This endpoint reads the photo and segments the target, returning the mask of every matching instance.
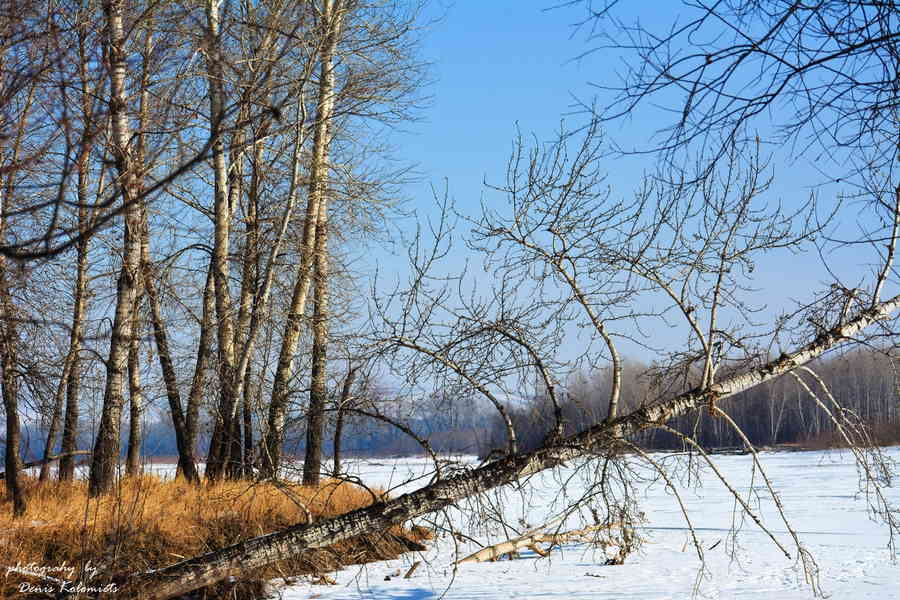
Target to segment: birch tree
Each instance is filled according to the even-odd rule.
[[[130,345],[134,333],[134,314],[140,278],[140,250],[141,228],[140,207],[137,201],[137,166],[134,161],[125,85],[128,44],[124,22],[126,6],[121,0],[111,0],[103,4],[106,30],[105,48],[109,70],[109,90],[108,109],[111,125],[111,153],[114,158],[117,174],[117,189],[123,205],[124,222],[122,267],[118,276],[115,315],[110,335],[106,382],[101,417],[93,453],[90,474],[90,493],[96,495],[109,491],[114,483],[119,451],[119,433],[121,414],[124,402],[123,385]]]
[[[222,4],[220,0],[208,0],[205,6],[206,16],[206,32],[205,55],[208,74],[208,87],[210,115],[210,135],[214,182],[214,208],[215,222],[212,266],[217,321],[218,347],[217,365],[221,386],[222,399],[208,461],[207,474],[210,478],[217,478],[222,472],[228,441],[235,404],[234,376],[235,366],[234,327],[231,316],[232,304],[229,282],[229,255],[231,223],[231,204],[229,198],[227,158],[225,144],[226,135],[225,58],[222,48],[221,10]]]
[[[5,134],[0,142],[0,244],[17,236],[16,225],[10,218],[20,208],[16,200],[27,181],[28,146],[32,143],[34,113],[40,109],[36,105],[39,78],[29,76],[22,63],[34,60],[36,72],[45,69],[51,57],[34,46],[21,42],[28,39],[23,27],[15,27],[15,21],[4,20],[0,28],[0,124]],[[17,274],[15,265],[5,256],[0,261],[0,383],[5,417],[5,488],[13,503],[13,515],[20,516],[26,511],[26,500],[20,477],[21,462],[20,451],[21,440],[19,391],[21,384],[21,354],[24,349],[20,331],[28,316],[18,305],[15,297],[24,275]],[[28,5],[22,22],[39,18],[43,12]]]
[[[2,379],[0,379],[6,424],[5,441],[5,485],[8,495],[12,498],[14,515],[19,516],[25,513],[26,507],[25,496],[21,485],[19,472],[21,468],[20,447],[21,442],[19,408],[19,388],[20,384],[19,357],[21,343],[18,323],[23,320],[23,316],[17,308],[13,296],[15,274],[5,257],[0,261],[0,367],[2,367]],[[0,199],[0,213],[5,214],[10,211],[9,202],[16,170],[12,170],[3,183]],[[5,164],[15,163],[17,153],[15,146],[9,156],[0,155],[0,159]],[[0,223],[0,236],[7,236],[7,224],[5,218]]]
[[[272,476],[278,472],[292,392],[299,382],[309,381],[310,395],[307,410],[305,481],[313,482],[321,471],[321,447],[327,373],[327,348],[334,344],[328,333],[335,314],[328,300],[333,279],[329,263],[335,255],[327,241],[349,226],[353,235],[362,235],[393,203],[394,182],[403,177],[403,172],[371,174],[355,164],[373,150],[353,127],[365,127],[374,122],[388,125],[411,118],[417,110],[426,67],[416,58],[419,4],[389,6],[359,2],[333,1],[317,7],[316,51],[317,83],[305,213],[289,307],[273,382],[261,452],[261,471]],[[298,352],[305,326],[311,329],[313,344],[309,380],[296,368]],[[307,316],[310,292],[313,292],[313,315]]]
[[[295,276],[292,297],[277,367],[275,372],[262,459],[263,471],[270,474],[277,472],[284,433],[284,418],[287,407],[288,381],[292,375],[294,360],[300,338],[302,319],[305,315],[317,240],[321,238],[323,245],[326,234],[323,230],[319,238],[318,228],[320,224],[325,227],[327,219],[327,203],[326,192],[328,177],[329,130],[334,104],[335,82],[333,58],[340,33],[343,8],[341,0],[325,0],[320,17],[320,26],[323,39],[319,53],[320,69],[316,105],[315,130],[310,171],[308,200],[305,215],[299,262]]]
[[[240,43],[241,62],[250,65],[246,71],[236,76],[240,79],[227,86],[216,77],[208,78],[221,109],[220,136],[230,135],[230,156],[226,158],[223,150],[217,177],[216,195],[226,188],[228,201],[217,215],[215,227],[221,244],[230,243],[235,216],[230,207],[244,208],[244,221],[241,280],[236,306],[226,310],[223,300],[231,307],[230,293],[213,276],[221,353],[234,356],[231,366],[224,370],[219,360],[221,395],[210,448],[208,474],[214,478],[224,474],[236,478],[247,470],[250,451],[247,440],[252,440],[252,420],[249,413],[249,391],[245,391],[257,337],[267,312],[278,259],[293,219],[302,163],[301,149],[307,136],[304,90],[312,65],[304,31],[308,19],[306,5],[292,6],[281,1],[243,6],[245,20],[233,23],[238,29],[246,22],[258,20],[266,24],[261,35],[255,27],[247,33],[253,44]],[[271,233],[269,252],[263,257],[261,236],[266,235],[259,226],[262,186],[271,175],[262,163],[266,150],[274,145],[269,138],[282,139],[281,133],[292,140],[281,146],[290,148],[291,164],[287,197]],[[232,57],[223,52],[224,37],[212,36],[216,51],[208,54],[208,65],[214,60],[223,74]],[[222,258],[230,253],[221,249],[214,254],[211,266],[213,273],[222,267]],[[292,113],[291,124],[278,133],[280,118]],[[207,11],[209,28],[222,26]],[[251,169],[249,186],[244,183],[248,161]],[[295,96],[285,96],[281,84],[292,91]],[[234,124],[225,118],[233,112],[237,117]],[[289,55],[294,58],[281,64],[280,59]],[[290,106],[284,106],[286,97],[292,97]]]
[[[810,403],[853,446],[875,513],[897,532],[896,510],[883,499],[877,454],[862,447],[866,437],[847,420],[810,362],[858,343],[889,349],[900,304],[894,260],[900,229],[900,185],[895,174],[896,14],[890,7],[861,2],[806,5],[776,1],[746,5],[726,1],[702,7],[696,19],[662,37],[637,29],[636,60],[610,109],[546,142],[516,136],[506,172],[485,189],[491,200],[477,212],[459,216],[468,249],[479,257],[491,281],[447,273],[453,210],[441,202],[439,220],[412,241],[409,276],[373,299],[365,357],[417,394],[428,384],[453,411],[476,395],[495,409],[506,439],[482,464],[449,472],[435,458],[434,479],[418,490],[333,519],[295,526],[126,580],[126,592],[138,597],[179,595],[261,565],[428,514],[565,463],[592,473],[593,508],[608,518],[631,509],[631,501],[609,491],[617,485],[632,490],[627,461],[645,460],[658,469],[641,445],[642,435],[658,430],[706,457],[698,436],[680,429],[677,419],[707,411],[719,437],[729,432],[753,453],[755,449],[722,400],[753,407],[757,400],[738,394],[789,375]],[[7,482],[19,512],[25,501],[16,491],[21,331],[11,259],[48,258],[75,247],[72,327],[53,406],[67,393],[63,448],[73,450],[78,416],[79,353],[84,349],[89,245],[99,227],[123,226],[101,417],[91,465],[90,493],[111,491],[118,461],[126,373],[135,400],[139,397],[138,314],[143,292],[178,446],[180,473],[197,482],[194,454],[206,389],[212,389],[213,433],[207,467],[208,478],[247,476],[253,463],[253,406],[268,370],[256,361],[262,344],[278,347],[259,450],[263,477],[279,476],[288,418],[299,389],[310,387],[304,481],[313,484],[319,476],[329,356],[334,356],[334,267],[344,226],[375,189],[352,181],[355,122],[406,117],[405,95],[422,83],[416,67],[401,60],[411,25],[382,5],[336,0],[312,3],[268,2],[139,5],[105,0],[100,37],[88,30],[90,3],[84,4],[67,54],[49,50],[27,78],[0,64],[3,136],[0,140],[0,352],[7,431]],[[856,196],[872,218],[854,239],[829,238],[831,223],[814,200],[778,205],[768,197],[773,172],[765,137],[779,126],[790,142],[810,131],[819,151],[847,157]],[[783,253],[847,247],[861,250],[865,275],[850,285],[835,277],[765,325],[751,295],[755,265]],[[681,101],[643,181],[633,190],[612,190],[603,173],[616,166],[607,153],[602,124],[659,97],[669,90]],[[8,132],[28,131],[29,103],[14,112],[8,99],[45,94],[36,106],[62,106],[36,75],[77,54],[77,84],[83,123],[23,146]],[[664,327],[678,330],[682,338],[650,366],[656,378],[635,399],[623,382],[625,340],[653,348],[652,332]],[[171,331],[164,282],[183,256],[204,256],[194,295],[179,292],[180,310],[195,316],[196,342]],[[155,189],[190,212],[190,239],[176,239],[166,261],[156,260],[150,205]],[[575,423],[567,418],[563,381],[578,371],[608,373],[601,409]],[[170,80],[209,97],[201,108],[155,86],[156,36],[189,49]],[[150,105],[171,97],[169,108],[187,119],[165,121],[177,133],[177,167],[165,170],[152,155]],[[521,436],[509,404],[523,388],[535,389],[548,423],[540,436]],[[63,138],[77,140],[66,147],[78,188],[67,196],[68,175],[44,166],[41,153]],[[802,108],[756,137],[754,123],[784,99]],[[356,366],[349,365],[337,413],[364,413],[349,401]],[[699,34],[722,23],[751,24],[696,47]],[[23,178],[35,189],[50,179],[61,192],[56,196],[17,193]],[[170,7],[185,20],[164,33],[155,12]],[[615,4],[590,4],[589,20],[615,17]],[[76,197],[69,224],[57,219],[61,197]],[[310,369],[299,366],[307,330],[311,335]],[[377,417],[418,438],[411,426],[372,412]],[[103,61],[91,58],[92,39],[102,39]],[[182,355],[194,360],[184,376],[176,367]],[[795,538],[794,554],[808,565],[805,547]],[[581,346],[573,357],[563,351],[575,338]],[[740,75],[747,63],[765,76]],[[286,281],[285,302],[276,297],[279,281]],[[70,462],[61,467],[61,479],[74,475]],[[284,326],[270,317],[285,308]],[[755,94],[736,93],[749,80]],[[182,213],[157,217],[178,221]]]
[[[65,412],[60,451],[61,457],[58,468],[58,476],[61,481],[74,480],[74,457],[72,453],[76,451],[78,429],[81,369],[81,353],[83,348],[88,308],[88,266],[91,237],[97,215],[96,202],[91,195],[93,188],[97,196],[102,195],[105,181],[102,170],[96,178],[91,163],[91,156],[97,144],[95,140],[101,130],[106,130],[106,120],[101,117],[101,108],[97,98],[104,86],[89,66],[96,50],[92,42],[97,39],[97,34],[90,26],[92,10],[87,2],[80,4],[76,17],[78,81],[78,91],[82,126],[76,165],[77,222],[78,240],[76,244],[75,275],[73,286],[73,303],[69,347],[63,379],[60,383],[60,389],[65,389]],[[48,435],[48,446],[53,436]],[[91,183],[96,179],[96,187]]]

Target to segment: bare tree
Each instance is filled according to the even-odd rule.
[[[42,111],[38,99],[44,73],[54,67],[57,55],[46,31],[29,32],[28,22],[38,21],[46,14],[42,7],[29,3],[21,7],[22,13],[15,19],[3,9],[0,13],[0,130],[2,134],[0,141],[0,245],[15,239],[27,232],[27,227],[13,218],[22,208],[20,199],[33,172],[30,163],[42,154],[55,136],[51,135],[42,139],[37,135],[35,123]],[[13,502],[14,516],[25,514],[26,502],[20,481],[20,404],[19,397],[23,372],[21,329],[23,324],[29,321],[27,312],[19,306],[15,296],[27,278],[26,272],[4,257],[0,261],[0,359],[2,396],[6,420],[5,459],[5,487]],[[34,37],[38,43],[31,43]]]
[[[91,240],[96,214],[90,197],[92,176],[90,162],[100,124],[106,122],[100,115],[100,108],[97,99],[100,83],[93,81],[88,66],[92,52],[91,40],[96,38],[87,26],[89,9],[82,3],[77,17],[78,89],[83,124],[76,163],[76,168],[78,241],[76,245],[75,278],[73,285],[73,307],[68,354],[66,358],[68,367],[65,377],[66,405],[61,445],[61,457],[58,474],[60,480],[72,480],[74,476],[74,461],[72,453],[76,450],[76,444],[78,428],[81,352],[83,348],[88,297],[88,260]],[[98,196],[104,188],[101,171],[101,178],[97,185]]]
[[[832,281],[804,310],[806,319],[821,329],[848,312],[877,304],[896,279],[894,257],[900,205],[900,178],[897,171],[898,108],[896,104],[898,74],[897,45],[898,8],[892,3],[827,1],[810,4],[785,0],[761,2],[683,2],[680,23],[664,31],[624,17],[616,1],[588,1],[570,2],[587,10],[582,26],[590,28],[589,43],[608,53],[622,52],[626,66],[617,82],[605,82],[599,87],[613,93],[589,108],[604,122],[641,112],[662,99],[668,113],[654,139],[619,152],[645,154],[668,166],[667,179],[692,178],[698,182],[714,178],[720,164],[732,162],[735,151],[755,138],[759,155],[771,148],[772,160],[803,165],[819,172],[807,185],[834,194],[867,215],[857,231],[844,231],[847,215],[833,208],[836,218],[816,236],[822,257],[847,249],[857,258],[867,251],[876,270],[861,276],[842,273],[824,258],[822,267]],[[692,173],[684,172],[685,156],[698,162]],[[892,341],[875,348],[890,349]]]
[[[348,408],[350,408],[351,396],[357,373],[360,369],[359,365],[348,364],[348,369],[342,385],[339,399],[337,401],[333,439],[332,460],[333,464],[332,469],[332,475],[339,478],[341,471],[341,447],[344,422]]]
[[[26,509],[26,502],[19,478],[19,472],[21,468],[20,447],[21,441],[19,415],[19,387],[20,383],[19,354],[20,339],[17,323],[21,318],[12,297],[12,277],[8,264],[3,260],[0,265],[0,316],[2,323],[0,330],[0,359],[2,359],[2,392],[6,423],[5,450],[5,486],[8,494],[13,500],[13,511],[15,516],[23,515]],[[3,196],[1,210],[5,210],[5,198],[10,186],[4,184]],[[4,223],[0,223],[0,235],[3,235]]]
[[[200,409],[206,378],[206,373],[212,358],[211,343],[214,309],[213,277],[211,267],[207,272],[205,285],[202,294],[202,304],[196,353],[195,365],[190,387],[185,414],[185,449],[191,456],[195,455],[199,426]]]
[[[664,95],[675,116],[661,133],[660,143],[643,150],[660,150],[670,156],[687,145],[706,145],[715,156],[740,139],[750,124],[765,141],[793,142],[792,151],[815,160],[826,159],[844,166],[843,173],[871,164],[889,168],[895,163],[897,54],[898,16],[895,4],[837,0],[806,4],[789,0],[744,3],[735,1],[682,3],[683,17],[676,27],[657,31],[620,16],[616,0],[570,2],[586,8],[585,26],[592,26],[590,42],[607,52],[627,49],[626,67],[618,84],[603,81],[602,88],[614,91],[602,117],[611,120],[633,112],[642,105]]]
[[[306,303],[318,250],[317,244],[322,243],[322,261],[324,257],[326,233],[319,234],[318,226],[327,227],[327,201],[325,197],[328,179],[328,155],[331,142],[329,129],[333,115],[335,79],[333,59],[340,34],[343,15],[343,1],[325,0],[320,17],[322,40],[319,52],[320,70],[316,104],[315,136],[313,143],[310,183],[299,265],[297,270],[289,315],[273,385],[263,456],[263,471],[270,474],[277,473],[284,433],[284,417],[287,407],[287,383],[292,374],[294,360],[301,331],[301,320],[306,311]],[[321,334],[328,334],[321,314],[318,320]],[[321,371],[317,390],[324,381],[325,373]],[[320,354],[324,361],[324,347],[320,346]],[[320,362],[320,371],[324,366],[324,362]],[[327,278],[322,285],[327,285]]]
[[[784,353],[775,360],[725,379],[705,390],[695,388],[677,396],[653,402],[612,421],[602,422],[579,433],[533,451],[518,453],[459,475],[445,479],[393,500],[310,525],[303,524],[177,564],[142,578],[132,579],[133,590],[142,589],[143,597],[165,598],[194,589],[273,561],[295,555],[307,549],[321,547],[366,531],[377,531],[426,513],[438,510],[462,499],[520,479],[585,455],[609,455],[617,445],[616,439],[662,423],[679,414],[705,406],[711,393],[721,399],[789,372],[891,315],[900,307],[900,297],[895,297],[846,321],[833,329],[823,332],[809,343]],[[152,591],[144,588],[149,582],[153,583]]]
[[[422,83],[423,66],[414,60],[415,26],[419,5],[411,2],[411,7],[374,5],[362,2],[340,2],[336,0],[316,5],[316,61],[318,76],[307,191],[307,202],[302,232],[297,245],[298,258],[277,367],[275,371],[261,453],[261,466],[264,473],[274,475],[278,471],[292,384],[297,378],[295,363],[305,323],[309,293],[315,282],[314,311],[311,321],[314,341],[308,431],[312,437],[307,446],[306,480],[311,481],[321,469],[320,454],[322,413],[325,401],[326,351],[330,313],[326,299],[330,283],[328,262],[334,253],[328,250],[328,240],[357,214],[356,220],[375,220],[359,207],[364,206],[377,216],[390,184],[373,182],[364,165],[354,170],[356,155],[371,152],[354,134],[353,123],[374,120],[391,123],[408,116],[417,105],[417,93]],[[336,161],[333,143],[336,138],[348,146]],[[393,173],[382,177],[400,178],[403,174]]]
[[[129,348],[135,332],[135,308],[139,291],[141,226],[140,207],[137,201],[139,167],[136,163],[131,144],[131,129],[128,117],[128,104],[125,86],[128,39],[124,22],[126,5],[118,0],[110,0],[103,5],[106,22],[106,51],[109,68],[109,112],[112,133],[111,148],[118,175],[117,187],[123,201],[125,224],[123,262],[118,279],[115,317],[112,328],[107,363],[107,377],[102,414],[91,463],[90,492],[95,495],[108,491],[113,485],[119,450],[119,423],[124,402],[123,383]]]
[[[208,460],[207,475],[211,478],[218,478],[224,469],[236,399],[234,385],[236,381],[234,376],[235,368],[234,325],[231,315],[232,305],[229,281],[229,253],[232,203],[229,197],[229,181],[226,151],[226,137],[225,58],[223,50],[221,15],[222,4],[220,0],[209,0],[206,4],[206,27],[205,54],[207,63],[212,156],[214,175],[214,201],[215,231],[212,262],[212,267],[216,304],[218,343],[217,363],[221,387],[222,400]]]
[[[322,40],[316,36],[294,35],[290,32],[303,32],[310,18],[308,7],[301,5],[292,8],[276,1],[270,6],[261,6],[251,10],[246,19],[261,18],[268,24],[256,45],[243,49],[252,60],[267,66],[240,76],[251,79],[247,84],[233,87],[242,91],[236,101],[239,124],[232,129],[227,185],[231,206],[238,202],[245,206],[241,283],[237,310],[222,314],[217,318],[232,320],[230,344],[236,348],[232,382],[226,385],[236,397],[222,396],[216,416],[216,423],[210,448],[209,474],[215,478],[223,470],[230,476],[238,476],[249,469],[249,442],[252,438],[249,389],[245,388],[249,381],[250,366],[259,332],[270,309],[269,302],[279,261],[294,218],[294,209],[300,189],[304,146],[308,138],[306,116],[305,87],[315,64],[316,44]],[[293,118],[283,132],[282,150],[289,147],[289,159],[287,200],[280,209],[276,226],[267,234],[259,228],[262,185],[272,176],[261,162],[277,121],[291,113],[267,109],[259,113],[260,99],[246,89],[264,98],[263,106],[285,105],[284,92],[279,85],[291,90]],[[295,54],[295,61],[287,61],[279,80],[272,80],[272,65],[278,65],[280,57]],[[244,185],[244,165],[248,154],[252,159],[249,186]],[[263,235],[271,235],[269,251],[262,257]],[[224,55],[218,58],[224,66],[230,63]],[[248,136],[246,129],[250,123],[255,123]],[[255,29],[250,35],[259,36]]]

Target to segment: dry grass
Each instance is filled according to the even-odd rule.
[[[273,483],[225,482],[197,487],[180,480],[163,481],[151,475],[125,479],[111,495],[89,500],[85,482],[40,484],[26,479],[28,510],[24,517],[13,520],[9,500],[4,496],[0,502],[0,530],[4,533],[0,549],[0,563],[6,575],[2,587],[3,597],[23,597],[21,584],[49,585],[34,576],[7,572],[8,566],[34,564],[46,567],[91,565],[94,585],[218,549],[241,540],[277,530],[313,518],[335,516],[380,500],[379,493],[346,482],[328,481],[315,488],[296,485],[276,487]],[[206,591],[207,597],[258,597],[263,581],[273,577],[327,572],[345,564],[385,559],[412,549],[429,534],[418,529],[397,530],[363,539],[350,540],[323,550],[306,553],[296,559],[264,568],[245,581]],[[65,579],[73,579],[65,573],[47,573]]]

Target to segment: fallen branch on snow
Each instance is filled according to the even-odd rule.
[[[601,531],[622,527],[622,521],[609,524],[600,524],[562,533],[538,533],[538,529],[545,529],[547,525],[529,531],[519,537],[486,547],[454,563],[459,564],[473,562],[496,561],[505,555],[513,553],[523,548],[528,548],[542,556],[546,556],[553,547],[566,543],[574,542],[594,543],[604,545],[613,545],[611,541],[607,544],[605,540],[598,539],[596,534]],[[550,544],[549,549],[542,549],[538,544]]]

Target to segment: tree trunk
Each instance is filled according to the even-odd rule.
[[[197,456],[196,444],[198,435],[199,417],[199,409],[202,402],[206,378],[206,371],[209,367],[211,350],[210,348],[212,336],[212,320],[215,308],[215,302],[212,265],[210,265],[204,286],[203,303],[197,352],[194,372],[188,398],[185,420],[185,428],[186,444],[191,456]]]
[[[26,502],[20,480],[20,434],[18,410],[18,387],[17,366],[18,334],[12,300],[10,296],[8,277],[5,258],[0,258],[0,305],[2,309],[0,328],[0,363],[2,367],[2,376],[0,382],[6,419],[5,462],[5,483],[7,492],[13,501],[13,514],[17,517],[25,514]]]
[[[20,431],[18,411],[18,365],[19,337],[17,323],[19,318],[11,294],[7,258],[0,255],[0,369],[0,385],[6,420],[5,459],[5,485],[8,496],[13,500],[13,516],[18,517],[25,513],[26,503],[20,480],[21,461],[20,456]],[[9,210],[8,202],[11,198],[11,179],[6,179],[0,189],[0,241],[6,238],[6,216]]]
[[[63,370],[55,392],[51,418],[45,441],[43,456],[47,457],[51,456],[55,448],[60,428],[62,418],[62,410],[65,397],[65,389],[71,362],[71,357],[69,353],[64,360]],[[41,463],[41,467],[38,479],[42,482],[47,481],[50,475],[49,462]]]
[[[186,593],[232,576],[236,577],[261,566],[292,557],[306,550],[323,547],[354,536],[385,530],[391,526],[449,506],[460,500],[510,483],[582,456],[616,452],[619,438],[662,424],[674,417],[707,405],[711,398],[721,400],[776,378],[819,356],[872,324],[889,316],[900,308],[900,295],[865,311],[843,324],[823,333],[811,342],[760,367],[728,377],[706,389],[696,388],[672,398],[657,400],[613,420],[605,421],[533,451],[514,454],[472,470],[437,482],[389,501],[375,504],[334,518],[294,525],[279,532],[258,537],[133,578],[125,584],[122,592],[151,600],[159,600]]]
[[[60,453],[61,457],[58,467],[58,477],[60,481],[71,481],[74,477],[74,453],[76,449],[79,411],[80,355],[84,334],[84,318],[88,298],[87,277],[88,256],[93,225],[94,213],[89,209],[90,173],[90,160],[94,145],[94,134],[98,127],[97,123],[105,120],[98,116],[99,107],[96,101],[97,94],[92,84],[88,56],[93,36],[90,25],[83,23],[78,28],[78,46],[81,111],[85,119],[85,125],[81,133],[80,150],[76,163],[77,171],[77,192],[78,204],[77,211],[79,238],[76,244],[76,270],[73,294],[74,300],[69,345],[69,368],[65,382],[66,404]],[[97,189],[102,191],[104,178],[102,170],[98,178]]]
[[[248,368],[245,374],[243,388],[243,400],[242,404],[243,408],[243,476],[249,478],[253,476],[254,459],[253,452],[253,436],[252,417],[253,387],[251,384],[251,376],[252,370]]]
[[[327,356],[329,325],[329,305],[328,300],[329,270],[327,243],[327,213],[328,201],[324,189],[319,208],[319,218],[316,229],[315,268],[315,290],[314,303],[312,365],[310,399],[307,416],[306,443],[303,476],[303,484],[312,486],[318,485],[321,472],[324,414],[327,397]]]
[[[252,477],[252,454],[253,444],[250,379],[251,378],[250,359],[253,352],[255,332],[252,326],[255,312],[262,309],[256,300],[259,284],[259,233],[258,210],[260,171],[254,167],[244,215],[245,229],[245,239],[242,257],[242,281],[240,303],[235,343],[241,350],[241,358],[238,363],[236,376],[240,381],[243,436],[236,436],[236,440],[243,438],[243,445],[239,452],[242,477]],[[255,144],[254,166],[259,166],[262,155],[262,144]],[[237,168],[233,168],[240,182],[243,170],[243,158],[236,157]]]
[[[207,0],[206,6],[207,26],[207,52],[208,86],[210,102],[212,160],[214,171],[214,205],[215,227],[212,263],[218,336],[218,367],[220,383],[220,400],[207,461],[206,476],[214,481],[232,468],[229,461],[236,398],[235,391],[235,363],[234,330],[231,295],[229,289],[229,256],[231,221],[232,214],[228,186],[228,176],[223,132],[225,123],[224,90],[224,59],[222,55],[220,21],[221,0]]]
[[[43,458],[38,460],[28,462],[21,465],[22,470],[38,466],[42,467],[51,463],[57,460],[60,460],[66,456],[58,453],[57,455],[47,455]],[[72,452],[72,457],[79,456],[88,455],[92,452],[84,450]],[[5,478],[6,474],[5,472],[0,472],[0,479]]]
[[[60,451],[61,457],[58,467],[58,477],[60,481],[70,481],[74,479],[74,461],[72,453],[76,450],[79,412],[80,354],[84,331],[84,319],[87,297],[87,273],[88,241],[83,237],[78,246],[72,325],[70,336],[70,363],[65,383],[66,397],[66,407]],[[81,194],[82,174],[79,172],[79,194]],[[80,227],[87,226],[79,215]],[[85,205],[81,204],[80,212]]]
[[[317,109],[310,175],[309,196],[305,218],[301,254],[277,367],[273,381],[273,388],[263,450],[261,469],[264,475],[276,476],[280,462],[288,395],[288,383],[292,375],[294,358],[299,341],[301,324],[306,310],[306,303],[311,280],[311,270],[317,236],[316,229],[320,211],[319,206],[324,200],[328,177],[328,157],[330,142],[329,128],[334,108],[334,96],[335,80],[333,59],[341,28],[343,6],[341,0],[325,0],[322,18],[326,35],[320,50],[320,78],[317,102]]]
[[[143,394],[141,384],[139,352],[139,325],[136,321],[133,326],[134,333],[131,340],[128,357],[129,401],[129,433],[126,457],[126,474],[130,476],[138,475],[141,471],[140,458],[140,450],[142,443],[141,419],[143,411]],[[136,297],[136,303],[133,309],[134,319],[138,321],[140,294]]]
[[[143,288],[148,301],[159,363],[162,373],[171,415],[178,453],[177,474],[183,475],[188,482],[199,483],[199,478],[195,464],[193,442],[183,413],[175,370],[168,343],[168,337],[165,322],[163,318],[156,283],[155,270],[151,261],[148,219],[146,201],[141,198],[141,269]],[[206,292],[204,298],[204,311],[198,360],[200,372],[207,353],[209,322],[209,315],[212,311],[206,308]],[[142,130],[146,130],[149,124],[149,72],[145,69],[142,83],[141,112]],[[149,57],[152,50],[152,33],[148,31],[145,43],[145,57]],[[143,165],[146,149],[143,136],[140,137],[139,154]],[[199,408],[199,400],[194,409],[194,422]],[[206,281],[209,288],[209,276]]]
[[[240,411],[242,403],[242,395],[240,390],[234,390],[234,406],[229,418],[230,426],[230,432],[226,442],[228,447],[227,451],[226,474],[231,479],[241,479],[243,472],[243,461],[242,416]]]
[[[193,445],[191,436],[196,433],[189,430],[183,413],[175,371],[168,344],[168,338],[161,312],[159,300],[148,257],[144,256],[144,269],[145,287],[150,308],[158,356],[166,390],[179,455],[177,472],[193,483],[199,483],[199,478],[195,464]]]
[[[243,344],[248,335],[248,329],[251,312],[250,308],[253,286],[252,265],[247,265],[246,260],[242,269],[242,284],[238,302],[237,321],[233,328],[232,351],[234,355],[232,361],[231,399],[233,403],[229,408],[227,420],[231,425],[229,437],[224,441],[227,458],[225,462],[226,472],[229,478],[238,479],[243,476],[245,465],[243,453],[241,406],[243,402],[243,390],[244,378],[240,368],[245,362],[238,360],[238,348],[242,354],[251,351]],[[236,125],[232,134],[230,159],[228,167],[228,184],[229,210],[232,215],[243,198],[244,147],[246,143],[246,136],[243,125]],[[245,123],[249,117],[249,112],[243,100],[238,115],[238,123]],[[246,245],[254,246],[255,242],[248,240]],[[248,254],[245,247],[245,260]]]
[[[146,293],[147,267],[149,259],[149,234],[146,202],[144,198],[144,181],[147,168],[146,134],[151,128],[150,118],[151,102],[151,63],[154,44],[153,37],[153,8],[152,4],[143,15],[141,21],[144,37],[140,91],[138,130],[136,137],[134,166],[140,172],[134,174],[136,187],[139,191],[136,200],[139,204],[140,224],[140,270],[138,284],[139,288],[134,309],[134,332],[129,356],[130,418],[129,442],[126,463],[126,471],[130,476],[140,473],[140,451],[142,443],[141,418],[144,409],[142,392],[140,386],[139,335],[141,331],[140,322],[140,307]]]
[[[350,394],[357,371],[357,367],[350,366],[346,377],[343,384],[340,398],[338,402],[333,442],[333,464],[332,475],[337,478],[341,472],[341,451],[342,437],[346,407],[349,402]]]
[[[6,257],[0,255],[0,370],[0,384],[6,419],[5,462],[6,474],[6,489],[13,502],[13,515],[18,518],[26,511],[26,502],[20,479],[21,460],[20,455],[20,431],[18,411],[18,361],[19,345],[18,316],[11,290],[12,283]],[[9,115],[4,115],[6,133],[0,141],[0,170],[5,176],[0,184],[0,244],[7,241],[7,216],[14,213],[13,199],[20,155],[28,120],[35,97],[37,77],[33,79],[26,101],[19,108],[15,135],[11,140]],[[0,52],[0,88],[15,95],[16,78],[10,83],[7,79],[7,48]]]
[[[85,132],[77,165],[78,171],[78,224],[81,237],[77,243],[76,274],[74,286],[74,300],[69,345],[68,370],[64,383],[66,394],[66,405],[60,453],[62,457],[58,466],[58,477],[60,481],[71,481],[74,477],[74,461],[72,453],[76,451],[79,409],[80,365],[80,355],[85,329],[84,318],[88,296],[87,281],[87,265],[88,265],[90,217],[88,213],[89,161],[92,145],[88,142],[89,138]]]
[[[107,52],[110,81],[109,113],[112,126],[112,148],[120,183],[125,221],[124,250],[123,262],[118,279],[116,305],[106,368],[107,373],[102,412],[92,459],[89,484],[91,497],[111,490],[119,455],[119,438],[121,414],[124,402],[123,381],[133,329],[133,310],[137,293],[140,263],[140,211],[134,196],[135,186],[135,175],[129,149],[131,134],[126,112],[126,75],[125,34],[123,12],[123,0],[107,0],[103,5],[106,18],[107,36]]]

